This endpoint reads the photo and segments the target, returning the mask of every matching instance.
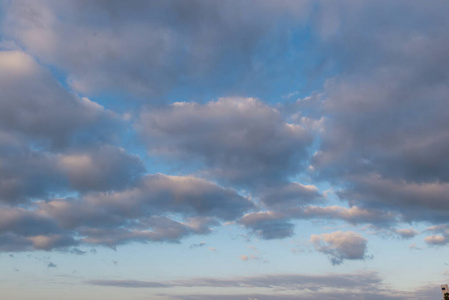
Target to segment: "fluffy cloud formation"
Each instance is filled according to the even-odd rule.
[[[40,140],[54,147],[60,147],[72,143],[94,143],[100,140],[107,141],[111,139],[118,125],[119,118],[96,103],[84,97],[81,98],[63,88],[53,77],[51,73],[36,63],[32,57],[20,51],[0,51],[0,87],[2,94],[0,101],[0,131],[12,134],[17,139],[22,135],[26,137]]]
[[[260,212],[250,213],[243,216],[238,222],[249,229],[255,234],[260,237],[267,240],[274,239],[280,239],[292,236],[294,233],[294,224],[289,221],[289,216],[283,213],[274,211],[268,211],[264,212]]]
[[[239,86],[242,80],[248,84],[253,84],[254,77],[265,77],[259,67],[266,62],[260,53],[276,51],[272,57],[281,50],[272,46],[268,49],[259,46],[269,36],[279,41],[279,45],[283,45],[288,37],[273,35],[277,18],[281,16],[292,23],[297,23],[308,9],[308,2],[284,1],[275,4],[270,1],[223,2],[219,1],[166,1],[162,2],[134,1],[131,5],[116,1],[111,2],[97,1],[68,1],[63,5],[57,1],[45,1],[38,3],[26,0],[6,3],[1,6],[8,13],[2,23],[4,33],[15,38],[18,43],[45,62],[54,65],[68,73],[72,88],[83,93],[100,91],[106,89],[130,92],[139,95],[160,95],[180,85],[185,88],[183,93],[188,93],[193,86],[197,91],[212,85],[224,92]],[[224,82],[217,86],[217,81]]]
[[[366,224],[378,226],[380,228],[388,228],[388,225],[394,224],[397,222],[395,214],[372,209],[365,209],[354,206],[349,208],[337,206],[319,206],[305,205],[307,206],[290,207],[288,206],[284,209],[253,212],[246,214],[238,220],[238,223],[249,229],[258,236],[264,239],[280,239],[292,236],[294,233],[294,227],[293,220],[309,219],[334,220],[343,220],[353,225]],[[418,233],[412,229],[399,229],[389,228],[393,232],[404,238],[410,238]]]
[[[432,9],[424,8],[419,1],[401,2],[401,22],[391,12],[398,8],[388,5],[380,7],[369,1],[358,6],[352,6],[347,2],[341,2],[331,10],[338,26],[329,26],[324,28],[338,28],[338,35],[330,29],[325,35],[326,45],[334,52],[333,59],[344,63],[344,72],[327,81],[322,94],[322,113],[326,116],[320,149],[316,152],[312,164],[318,178],[327,180],[344,187],[338,194],[341,199],[359,207],[381,209],[395,214],[403,221],[427,221],[437,224],[447,221],[448,211],[446,196],[449,179],[447,149],[449,145],[449,132],[444,124],[449,117],[447,108],[448,78],[444,71],[449,65],[444,50],[449,44],[448,35],[448,22],[442,11],[449,8],[447,3],[440,2]],[[407,24],[420,24],[425,26],[411,27]],[[374,21],[381,18],[382,22]]]
[[[115,190],[124,188],[138,180],[144,169],[143,164],[138,157],[128,154],[122,149],[107,145],[99,147],[92,147],[67,153],[57,153],[49,151],[38,151],[29,149],[27,145],[17,146],[0,143],[0,166],[2,171],[0,175],[0,202],[13,204],[26,202],[35,199],[50,198],[59,193],[74,191],[82,192]]]
[[[0,101],[0,203],[21,203],[34,199],[50,198],[59,193],[70,192],[83,192],[91,190],[100,190],[119,189],[125,187],[144,171],[143,165],[139,158],[128,154],[123,150],[107,143],[116,141],[116,135],[124,123],[119,116],[86,98],[75,95],[59,84],[50,71],[41,66],[29,55],[21,51],[0,51],[0,87],[2,94]]]
[[[388,228],[405,238],[416,236],[415,231],[394,229],[401,222],[423,221],[440,224],[447,220],[449,210],[445,196],[449,191],[448,159],[446,153],[449,143],[446,121],[449,117],[446,107],[447,83],[447,19],[443,13],[448,4],[438,1],[438,9],[424,7],[414,0],[380,7],[373,0],[358,4],[346,2],[308,4],[290,0],[274,4],[270,1],[224,3],[220,1],[164,2],[137,1],[131,5],[118,2],[88,1],[70,1],[63,5],[51,0],[37,4],[32,1],[3,2],[2,36],[0,58],[0,202],[11,208],[18,204],[53,220],[62,231],[48,233],[70,237],[73,230],[83,233],[90,242],[111,245],[132,240],[176,240],[191,233],[207,233],[219,221],[237,221],[263,239],[285,238],[294,235],[293,221],[299,219],[328,219]],[[295,104],[266,104],[263,99],[248,98],[269,87],[264,79],[268,75],[283,80],[293,74],[288,86],[290,97],[305,92],[290,82],[316,76],[329,78],[316,92]],[[174,162],[182,175],[196,171],[195,175],[211,181],[189,176],[145,175],[144,163],[139,157],[128,153],[140,151],[126,143],[134,133],[131,124],[136,126],[150,154]],[[130,95],[138,95],[154,105],[126,104],[140,113],[130,114],[126,124],[118,114],[72,91],[88,95],[92,99],[103,93],[118,93],[121,102]],[[329,203],[318,188],[322,182],[333,185],[344,205]],[[311,72],[301,69],[306,60],[298,61],[299,50],[317,54],[307,59],[324,67]],[[25,245],[37,245],[24,233],[8,231],[3,238]],[[199,100],[163,105],[158,99],[173,100]],[[69,215],[64,209],[84,212],[84,218]],[[293,71],[283,73],[286,65],[302,71],[301,77]],[[399,6],[405,13],[399,22],[394,15]],[[428,243],[443,243],[438,232]],[[150,232],[135,230],[138,226],[155,228]],[[168,212],[182,215],[178,218],[166,216]],[[278,85],[278,93],[285,93],[285,86]],[[190,185],[198,188],[198,195],[189,189]],[[135,228],[124,228],[122,224],[132,224]],[[411,28],[405,24],[425,24]],[[309,22],[305,29],[297,24]],[[308,183],[295,181],[307,177]],[[56,212],[67,215],[64,221]],[[306,20],[312,10],[314,19]],[[284,22],[275,22],[280,15]]]
[[[335,231],[337,232],[327,233],[319,235],[311,235],[311,241],[317,251],[322,253],[328,255],[330,260],[333,265],[341,264],[345,260],[353,260],[364,259],[366,258],[367,240],[355,232],[349,232]]]
[[[89,149],[86,151],[76,151],[65,154],[61,154],[56,158],[58,168],[61,169],[61,173],[65,174],[71,187],[79,191],[100,190],[100,191],[111,190],[119,190],[137,181],[143,173],[144,169],[143,163],[138,156],[126,153],[124,149],[115,147],[108,145]]]
[[[312,140],[311,135],[300,125],[286,123],[279,112],[259,100],[251,98],[224,98],[204,105],[193,103],[177,103],[164,108],[144,112],[141,116],[141,133],[153,154],[168,155],[202,163],[207,174],[237,185],[256,186],[266,183],[275,184],[286,180],[288,176],[296,174],[307,156],[306,151]],[[306,188],[299,187],[290,193],[307,194]],[[312,197],[316,196],[313,191],[307,193]]]
[[[124,243],[154,241],[177,242],[184,237],[194,234],[207,234],[211,232],[211,227],[219,225],[220,221],[229,221],[238,218],[246,211],[253,208],[253,203],[230,189],[226,189],[199,178],[159,175],[144,176],[138,185],[120,191],[110,192],[90,192],[78,199],[70,198],[56,199],[45,202],[36,202],[27,208],[0,207],[0,235],[7,245],[3,250],[8,251],[22,251],[36,249],[50,250],[56,248],[65,248],[82,243],[103,245],[111,247]],[[172,214],[177,215],[176,221]]]

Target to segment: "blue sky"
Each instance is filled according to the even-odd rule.
[[[221,1],[25,1],[1,1],[0,8],[0,288],[5,299],[18,300],[95,299],[216,300],[364,299],[368,300],[439,299],[439,285],[448,282],[449,206],[449,131],[448,86],[449,4],[445,1],[273,1],[269,0]]]

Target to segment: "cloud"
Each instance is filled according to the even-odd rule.
[[[288,61],[279,56],[289,38],[274,34],[276,18],[281,17],[293,24],[301,22],[309,8],[309,2],[285,1],[275,4],[270,1],[229,2],[213,1],[202,2],[192,1],[185,2],[171,1],[156,3],[145,1],[135,1],[131,6],[118,2],[88,1],[68,1],[64,6],[56,1],[46,1],[37,5],[32,0],[3,3],[2,9],[7,12],[2,23],[3,33],[47,64],[54,65],[66,72],[72,88],[83,93],[93,93],[105,90],[125,91],[140,96],[161,96],[180,85],[188,93],[191,87],[198,93],[212,85],[223,92],[240,86],[255,85],[254,76],[267,82],[264,88],[269,89],[267,77],[272,78],[260,71],[260,65],[269,64],[272,57],[284,64],[287,72]],[[276,47],[269,44],[265,47],[260,47],[260,43],[266,43],[267,37],[277,40]],[[288,80],[288,75],[278,71],[279,75]]]
[[[68,192],[83,192],[91,190],[106,190],[125,187],[144,171],[144,167],[140,159],[109,143],[115,142],[124,123],[119,116],[85,97],[80,97],[64,88],[49,71],[40,65],[29,55],[18,50],[13,51],[0,51],[0,86],[2,93],[0,100],[0,165],[2,169],[0,176],[0,202],[12,204],[25,202],[35,199],[43,199]]]
[[[367,240],[355,232],[347,232],[338,231],[330,233],[326,233],[319,235],[311,235],[311,241],[317,251],[329,256],[330,260],[333,265],[339,265],[345,260],[357,260],[366,258]]]
[[[441,246],[446,245],[449,241],[449,226],[445,224],[439,224],[441,225],[436,225],[429,227],[424,230],[425,234],[426,233],[430,232],[434,234],[425,237],[424,240],[428,245],[433,246]]]
[[[170,176],[159,174],[143,176],[138,184],[119,191],[97,192],[88,192],[79,198],[60,198],[47,201],[30,202],[26,208],[2,206],[0,210],[0,237],[10,245],[0,248],[6,251],[16,251],[64,249],[83,244],[97,244],[111,247],[132,242],[178,242],[184,237],[196,234],[202,235],[209,234],[214,226],[218,226],[221,221],[231,221],[237,219],[246,211],[253,208],[252,202],[231,189],[226,189],[205,180],[189,176]],[[178,220],[174,220],[173,214],[177,215]]]
[[[64,190],[65,180],[60,176],[62,175],[58,170],[56,163],[56,158],[54,153],[33,151],[29,149],[10,145],[0,144],[0,164],[2,168],[0,175],[0,202],[5,203],[16,203],[25,202],[30,198],[44,197]]]
[[[204,300],[212,298],[223,300],[229,300],[233,299],[244,300],[252,299],[267,300],[277,299],[282,300],[304,299],[308,300],[329,299],[349,299],[354,298],[372,300],[404,300],[417,295],[422,299],[431,299],[438,296],[438,289],[420,288],[410,291],[394,290],[384,285],[378,273],[374,272],[353,273],[313,275],[291,274],[271,274],[254,276],[227,278],[195,278],[184,280],[162,281],[114,280],[92,280],[85,282],[88,284],[117,287],[157,289],[161,288],[192,287],[226,288],[229,292],[225,294],[216,295],[202,294],[189,294],[175,295],[168,293],[160,295],[181,300]],[[272,293],[260,292],[257,289],[265,289],[267,288],[277,291]],[[250,294],[248,291],[242,292],[241,289],[250,289],[256,290]]]
[[[143,163],[138,156],[127,154],[124,149],[108,145],[103,146],[90,149],[84,151],[62,154],[57,157],[57,165],[68,178],[69,183],[72,188],[79,191],[100,190],[119,190],[137,181],[141,176],[144,170]]]
[[[403,300],[408,299],[403,296],[404,292],[392,292],[392,295],[379,292],[380,293],[370,292],[337,292],[322,292],[318,295],[313,293],[304,295],[303,291],[300,295],[296,294],[287,295],[269,294],[241,294],[219,295],[202,294],[194,295],[170,296],[174,299],[179,300],[205,300],[213,298],[219,300],[295,300],[299,297],[303,300],[317,300],[325,298],[328,299],[338,299],[363,298],[369,300]]]
[[[120,120],[117,116],[96,103],[91,101],[87,98],[81,98],[63,88],[53,77],[50,72],[36,63],[32,57],[22,51],[0,51],[0,86],[2,93],[0,100],[0,131],[17,135],[23,135],[29,138],[37,139],[49,143],[54,147],[60,147],[71,143],[88,142],[93,143],[99,140],[108,141],[114,136],[114,131],[117,131]]]
[[[3,145],[0,141],[0,163],[2,170],[0,177],[0,202],[13,204],[26,202],[35,199],[52,197],[56,194],[71,191],[79,192],[117,190],[128,186],[137,181],[144,170],[143,163],[138,157],[128,154],[122,149],[109,145],[73,150],[69,152],[56,153],[51,151],[33,150],[29,145]]]
[[[195,244],[195,243],[190,245],[189,247],[190,249],[195,248],[202,247],[206,245],[206,242],[205,241],[201,241],[201,242]]]
[[[414,237],[420,232],[418,232],[412,228],[408,228],[404,229],[395,229],[394,231],[398,234],[404,239],[409,239]]]
[[[251,249],[251,253],[248,255],[240,255],[240,259],[245,262],[252,260],[258,261],[263,263],[267,263],[269,262],[267,259],[263,258],[261,254],[255,246],[250,246],[247,248]]]
[[[335,205],[331,206],[322,207],[318,206],[305,206],[304,208],[292,211],[291,214],[299,218],[309,218],[332,219],[343,220],[352,224],[359,224],[363,223],[384,225],[395,222],[396,216],[392,213],[374,209],[367,209],[354,206],[350,207],[350,208]]]
[[[92,193],[85,196],[86,201],[96,206],[102,206],[109,207],[111,211],[118,212],[129,216],[138,215],[149,210],[153,213],[164,212],[168,211],[182,214],[192,217],[215,217],[225,220],[233,220],[241,216],[244,212],[253,208],[253,203],[246,198],[239,195],[235,190],[228,188],[223,188],[211,182],[192,176],[170,176],[162,174],[157,174],[153,175],[147,175],[142,178],[139,184],[135,187],[113,193]]]
[[[342,68],[340,73],[327,81],[322,92],[321,113],[325,118],[321,135],[321,144],[312,161],[312,169],[319,180],[326,180],[344,188],[338,193],[341,199],[361,208],[384,209],[396,215],[398,221],[426,221],[438,224],[446,221],[448,209],[442,196],[446,191],[449,178],[446,150],[449,144],[449,132],[443,124],[449,118],[446,102],[448,78],[444,71],[449,65],[442,51],[449,45],[447,37],[448,22],[441,12],[447,8],[447,3],[440,2],[432,8],[423,9],[418,1],[401,2],[400,6],[388,5],[380,7],[374,2],[368,1],[357,5],[346,3],[320,3],[321,7],[319,21],[322,26],[323,44],[319,49],[332,51],[330,58]],[[399,8],[403,17],[399,20],[394,15]],[[339,28],[335,33],[332,29]]]
[[[432,245],[440,246],[445,245],[448,243],[449,243],[449,239],[447,237],[440,235],[434,235],[430,236],[426,236],[424,240],[427,244]]]
[[[335,274],[313,275],[289,274],[281,274],[263,275],[248,277],[238,277],[230,279],[224,278],[194,278],[185,280],[163,281],[162,282],[126,280],[94,280],[88,281],[85,283],[96,285],[135,287],[149,288],[168,287],[172,288],[177,287],[215,287],[238,288],[276,288],[286,290],[306,290],[315,292],[324,290],[328,288],[341,289],[349,288],[354,290],[359,289],[368,289],[377,290],[376,286],[380,284],[381,280],[376,272],[366,272],[365,273],[349,274]]]
[[[357,179],[352,179],[354,186],[338,192],[340,198],[345,199],[353,204],[358,204],[370,207],[380,207],[394,209],[403,220],[408,221],[429,221],[440,222],[446,219],[447,215],[445,196],[449,187],[449,182],[406,182],[402,180],[398,180],[383,178],[379,176],[368,175]]]
[[[202,163],[205,172],[209,175],[237,185],[256,186],[268,182],[274,183],[285,181],[289,175],[295,174],[299,170],[307,155],[306,150],[312,140],[311,135],[300,125],[286,123],[279,112],[275,109],[268,106],[259,100],[250,98],[224,98],[204,105],[193,103],[177,103],[160,109],[145,111],[141,116],[140,131],[150,150],[154,154],[175,157],[189,161]]]
[[[261,238],[269,240],[272,239],[280,239],[289,237],[294,234],[294,225],[289,221],[289,217],[283,213],[278,212],[274,211],[267,211],[265,212],[258,212],[246,214],[239,220],[239,223],[248,228],[255,234]]]
[[[165,288],[170,286],[162,283],[145,281],[125,280],[114,280],[112,285],[110,280],[92,280],[87,283],[94,285],[105,286],[112,286],[130,288]]]
[[[258,236],[265,239],[280,239],[292,236],[294,232],[293,220],[319,219],[324,220],[340,220],[345,221],[353,225],[362,224],[374,224],[383,228],[390,224],[396,223],[396,218],[395,214],[373,209],[366,209],[354,206],[349,208],[335,205],[331,206],[323,206],[305,205],[307,206],[292,207],[286,206],[285,209],[281,207],[277,210],[260,211],[248,213],[238,220],[238,223],[249,229]],[[404,238],[410,238],[417,234],[413,229],[406,229],[400,230],[394,229],[390,229]]]
[[[259,194],[261,200],[269,209],[273,209],[281,211],[290,209],[294,207],[302,206],[306,204],[323,201],[325,199],[321,194],[316,186],[312,185],[305,185],[295,182],[291,182],[280,186],[271,186],[264,188],[262,188]]]

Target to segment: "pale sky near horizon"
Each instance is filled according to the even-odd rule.
[[[426,300],[441,299],[440,284],[449,283],[449,32],[449,1],[408,1],[208,0],[122,1],[82,0],[0,0],[0,298],[7,300],[111,300],[134,299],[177,300],[280,300],[305,299]]]

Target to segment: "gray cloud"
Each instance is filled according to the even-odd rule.
[[[409,239],[415,237],[415,236],[420,233],[412,228],[407,228],[405,229],[394,229],[394,232],[398,234],[398,235],[404,239]]]
[[[30,200],[47,198],[64,192],[118,189],[125,187],[144,171],[143,165],[139,158],[128,154],[123,150],[106,143],[114,142],[124,123],[122,118],[94,102],[70,92],[57,82],[50,71],[41,66],[29,55],[19,50],[0,51],[0,86],[2,93],[0,100],[0,163],[2,170],[0,177],[0,202],[13,204]]]
[[[341,300],[354,298],[355,299],[378,300],[403,300],[408,299],[409,296],[401,296],[405,292],[392,292],[392,296],[384,292],[374,293],[376,292],[344,292],[335,291],[331,292],[320,292],[319,294],[315,293],[305,295],[302,293],[299,295],[295,294],[289,295],[278,295],[256,294],[242,294],[220,295],[194,295],[170,296],[174,299],[185,300],[205,300],[213,298],[219,300],[295,300],[299,299],[306,300],[311,300],[330,299],[334,300],[341,299]],[[431,300],[431,297],[425,299]]]
[[[125,287],[126,288],[162,288],[171,287],[167,284],[156,282],[143,281],[127,280],[113,280],[115,281],[107,280],[92,280],[87,283],[94,285],[105,286]]]
[[[137,181],[144,170],[143,164],[138,157],[128,154],[122,149],[113,146],[107,145],[57,153],[49,151],[38,151],[27,145],[9,145],[0,141],[0,164],[2,168],[0,175],[0,202],[7,203],[22,203],[34,199],[40,199],[52,197],[59,193],[70,191],[85,192],[94,190],[101,191],[122,189]]]
[[[104,89],[124,90],[139,95],[159,95],[178,85],[184,88],[187,93],[193,85],[196,91],[207,90],[209,86],[224,91],[240,86],[255,85],[254,77],[270,82],[266,77],[270,77],[261,70],[261,66],[272,61],[263,57],[260,52],[286,64],[281,55],[276,55],[286,47],[288,36],[272,34],[276,27],[276,18],[282,17],[290,23],[298,23],[309,9],[308,1],[282,1],[275,4],[270,1],[227,2],[217,1],[166,1],[162,2],[134,1],[130,6],[118,1],[109,2],[99,1],[69,1],[62,5],[57,1],[45,1],[37,5],[32,1],[16,1],[4,4],[2,8],[7,12],[2,28],[5,35],[11,38],[45,62],[57,66],[69,74],[69,81],[74,89],[83,92],[94,92]],[[276,47],[265,41],[268,36],[277,41]],[[216,84],[218,77],[226,78],[220,86]],[[290,79],[281,71],[276,72],[286,80]],[[264,41],[268,46],[259,47]]]
[[[341,199],[362,208],[385,209],[397,215],[400,221],[429,221],[437,224],[446,220],[448,210],[444,196],[449,181],[447,149],[449,145],[449,132],[444,124],[449,117],[447,108],[448,78],[446,71],[449,63],[444,52],[448,45],[448,22],[442,11],[448,9],[447,3],[438,1],[431,7],[423,7],[419,1],[411,1],[379,6],[375,1],[368,1],[354,6],[348,2],[330,4],[322,3],[323,11],[321,22],[326,22],[326,9],[332,16],[324,28],[338,28],[335,32],[323,29],[323,47],[333,53],[330,57],[344,69],[338,76],[327,81],[322,94],[322,114],[326,115],[320,148],[315,155],[312,164],[318,178],[330,181],[345,188],[339,194]],[[399,8],[401,19],[396,17]]]
[[[218,179],[226,184],[249,187],[255,196],[261,201],[261,205],[276,210],[286,210],[319,201],[324,199],[316,187],[288,181],[288,177],[299,172],[308,157],[307,150],[312,141],[311,133],[301,125],[285,123],[279,111],[264,104],[260,100],[249,98],[224,98],[204,105],[193,103],[176,103],[168,107],[144,112],[141,116],[141,124],[139,129],[151,152],[166,158],[186,161],[199,164],[200,173]],[[286,220],[277,219],[248,224],[242,219],[242,223],[260,237],[266,239],[284,238],[294,235],[294,225]]]
[[[96,244],[114,247],[124,243],[157,241],[162,242],[178,242],[184,237],[196,234],[202,235],[211,233],[211,227],[219,225],[221,221],[230,221],[240,217],[246,211],[253,208],[253,203],[230,189],[226,189],[205,180],[189,176],[170,176],[159,174],[143,176],[139,184],[119,191],[89,192],[79,198],[63,198],[46,201],[30,202],[27,208],[7,207],[0,207],[0,236],[11,245],[4,248],[5,251],[21,251],[37,249],[50,250],[57,248],[64,249],[81,244]],[[181,221],[174,220],[169,214],[177,214]]]
[[[127,154],[124,149],[108,145],[85,150],[72,152],[59,155],[57,159],[58,166],[61,170],[61,173],[65,173],[71,187],[78,191],[95,190],[118,190],[128,186],[138,180],[144,171],[143,163],[138,156]]]
[[[321,194],[316,186],[312,185],[304,185],[299,183],[291,182],[289,183],[280,185],[273,185],[263,188],[261,188],[259,193],[261,201],[270,209],[281,210],[287,210],[291,209],[295,207],[302,206],[306,204],[323,201],[324,197]]]
[[[42,152],[29,150],[27,147],[15,147],[0,142],[0,164],[2,168],[2,172],[0,172],[0,202],[5,203],[17,203],[24,202],[30,198],[46,197],[54,193],[63,191],[66,182],[57,168],[55,155],[50,152]]]
[[[154,154],[165,155],[203,163],[207,174],[235,184],[254,186],[261,185],[265,182],[272,184],[285,181],[287,177],[298,172],[307,155],[306,149],[312,141],[312,137],[302,125],[292,124],[287,124],[277,110],[266,105],[259,100],[250,98],[226,98],[203,105],[192,103],[177,103],[165,108],[147,111],[141,115],[141,126],[140,130],[150,149]],[[303,197],[305,193],[301,191]]]
[[[256,212],[247,214],[242,217],[238,222],[249,229],[255,234],[260,237],[264,239],[280,239],[292,236],[294,233],[294,225],[290,221],[290,217],[284,213],[273,211],[268,211],[264,212]]]
[[[226,288],[230,290],[229,294],[220,295],[198,294],[199,295],[184,293],[180,296],[169,293],[161,295],[180,300],[203,300],[213,298],[224,300],[238,299],[245,300],[257,299],[262,300],[283,300],[304,299],[308,300],[329,299],[350,299],[385,300],[404,300],[417,295],[422,299],[429,300],[437,296],[438,289],[428,289],[419,288],[415,291],[404,291],[394,290],[384,286],[378,274],[374,272],[361,272],[363,273],[312,275],[290,274],[262,275],[250,277],[224,278],[195,278],[188,280],[166,281],[162,282],[129,280],[93,280],[85,282],[88,284],[132,288],[146,288],[150,289],[184,287],[195,287]],[[275,289],[277,293],[243,293],[239,290],[248,288],[264,288]],[[294,292],[299,290],[300,294]],[[232,287],[236,290],[231,291]]]
[[[339,265],[346,259],[351,260],[364,259],[366,258],[367,240],[358,234],[353,232],[346,232],[336,231],[338,232],[327,233],[319,235],[311,235],[311,241],[317,251],[329,256],[330,260],[333,265]]]
[[[16,235],[12,233],[2,233],[4,234],[0,234],[0,251],[5,252],[25,251],[34,249],[33,248],[32,241],[24,237],[21,237]]]
[[[144,176],[139,184],[135,187],[113,193],[92,193],[85,196],[85,200],[93,205],[109,207],[110,211],[117,212],[123,215],[132,216],[148,212],[155,213],[170,211],[180,213],[192,217],[215,217],[225,220],[232,220],[239,217],[246,211],[254,207],[253,203],[246,198],[239,195],[235,190],[228,188],[223,188],[211,182],[192,176],[169,176],[161,174]]]
[[[153,282],[129,280],[97,280],[87,281],[88,284],[127,287],[140,287],[147,288],[170,287],[215,287],[238,288],[278,288],[288,290],[307,290],[316,292],[328,288],[345,289],[343,288],[360,289],[365,289],[370,288],[377,291],[376,286],[380,284],[381,280],[376,273],[371,272],[369,273],[347,274],[306,275],[296,274],[287,274],[265,275],[249,277],[239,277],[231,279],[219,278],[195,278],[188,280],[183,280],[160,282]]]
[[[57,147],[71,143],[94,143],[100,140],[106,141],[111,139],[118,127],[119,118],[96,103],[86,98],[81,98],[63,88],[52,76],[50,72],[37,64],[32,57],[20,51],[0,51],[0,86],[2,93],[0,100],[0,130],[9,132],[15,135],[24,135],[30,138],[36,138]]]
[[[203,247],[207,244],[206,243],[205,241],[202,241],[198,243],[194,243],[189,246],[190,249],[201,247]]]
[[[249,229],[258,236],[265,239],[282,239],[293,235],[294,226],[292,220],[316,219],[327,220],[340,220],[345,221],[353,225],[364,224],[374,225],[380,228],[387,228],[397,234],[404,238],[410,238],[418,233],[412,229],[399,229],[389,228],[388,225],[397,223],[396,214],[379,210],[361,208],[354,206],[349,208],[337,206],[319,206],[305,205],[307,206],[281,208],[277,210],[273,210],[253,212],[246,214],[238,220],[238,223]]]
[[[422,220],[439,222],[443,222],[447,217],[449,212],[446,197],[449,186],[449,182],[406,182],[402,180],[397,180],[384,178],[367,174],[357,179],[352,179],[353,186],[338,192],[339,197],[348,201],[352,204],[361,205],[368,207],[381,208],[388,208],[396,210],[398,215],[405,221]]]
[[[373,209],[367,209],[354,206],[348,208],[335,205],[333,206],[328,206],[324,207],[316,206],[307,206],[302,209],[297,209],[290,212],[291,215],[298,218],[311,218],[330,219],[343,220],[352,224],[375,224],[382,226],[397,222],[396,221],[396,215],[391,212]]]

